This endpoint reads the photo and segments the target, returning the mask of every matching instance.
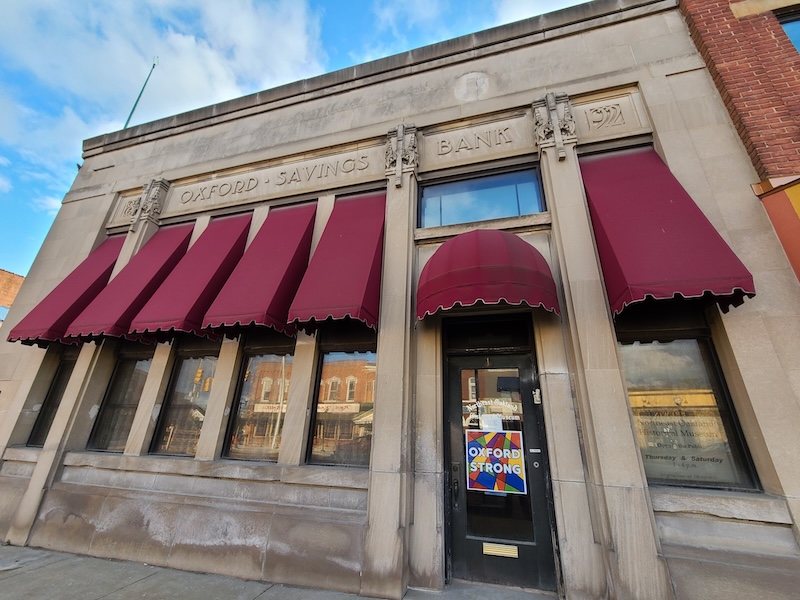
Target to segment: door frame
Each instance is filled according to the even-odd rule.
[[[451,385],[450,358],[469,357],[524,357],[526,365],[530,365],[532,391],[539,390],[539,399],[541,394],[535,348],[533,321],[531,312],[473,317],[458,317],[443,319],[441,329],[442,343],[441,347],[442,373],[441,389],[442,397],[444,460],[444,515],[445,583],[450,583],[453,579],[454,513],[453,503],[452,440],[450,421]],[[554,583],[552,589],[556,591],[561,588],[561,574],[552,485],[543,406],[539,400],[531,403],[541,450],[545,503],[552,551]],[[489,346],[478,343],[473,347],[452,348],[448,341],[449,332],[456,328],[504,325],[518,326],[527,334],[524,343],[519,338],[506,345]],[[459,476],[463,482],[464,473],[458,472]]]

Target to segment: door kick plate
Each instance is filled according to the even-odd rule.
[[[483,554],[487,555],[512,558],[518,558],[518,546],[512,545],[483,542]]]

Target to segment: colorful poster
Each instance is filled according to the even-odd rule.
[[[521,431],[500,431],[466,430],[467,489],[475,491],[498,492],[517,494],[527,494],[524,455]]]

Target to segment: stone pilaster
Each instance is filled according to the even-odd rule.
[[[413,483],[410,471],[412,442],[411,343],[410,334],[413,324],[411,297],[406,291],[412,287],[414,218],[417,193],[417,148],[415,127],[402,124],[390,132],[386,148],[387,197],[377,354],[376,397],[374,411],[372,456],[370,466],[368,520],[360,595],[402,599],[408,584],[408,534],[413,498]]]
[[[576,404],[586,458],[593,529],[596,540],[604,549],[610,597],[634,600],[673,598],[666,565],[662,558],[638,446],[632,425],[625,388],[616,351],[616,338],[603,284],[602,275],[595,249],[593,232],[577,159],[575,127],[567,95],[550,93],[544,98],[533,103],[533,114],[546,196],[552,218],[552,231],[561,271],[564,294],[563,318],[574,365]]]
[[[64,453],[87,441],[86,423],[90,420],[79,415],[92,404],[99,404],[114,368],[118,342],[106,340],[99,345],[92,343],[84,344],[65,390],[26,490],[18,506],[6,536],[6,542],[21,546],[26,544],[35,521],[44,494],[50,487],[63,461]]]

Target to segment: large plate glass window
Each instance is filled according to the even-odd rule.
[[[267,336],[249,340],[246,345],[238,390],[232,410],[225,455],[231,458],[242,459],[277,461],[286,411],[293,363],[294,340],[275,334],[275,339]]]
[[[167,396],[163,404],[158,425],[151,449],[151,453],[194,457],[213,383],[219,350],[219,344],[191,342],[178,349]]]
[[[88,449],[114,452],[123,452],[151,364],[154,350],[151,348],[137,351],[129,348],[122,351],[119,356],[96,422],[87,445]]]
[[[617,327],[620,355],[644,467],[650,483],[746,490],[758,490],[758,485],[741,431],[718,362],[708,328],[702,316],[702,310],[691,301],[675,301],[630,307],[618,318]]]
[[[350,466],[369,466],[373,430],[374,386],[376,371],[376,334],[360,324],[343,323],[327,325],[321,335],[321,353],[316,398],[311,429],[308,462],[315,464]]]
[[[537,170],[532,169],[518,171],[426,185],[423,189],[420,205],[420,227],[425,228],[534,214],[544,211],[544,207]]]
[[[57,371],[40,408],[27,444],[30,447],[43,447],[48,434],[77,360],[78,352],[77,348],[69,348],[64,350]]]

